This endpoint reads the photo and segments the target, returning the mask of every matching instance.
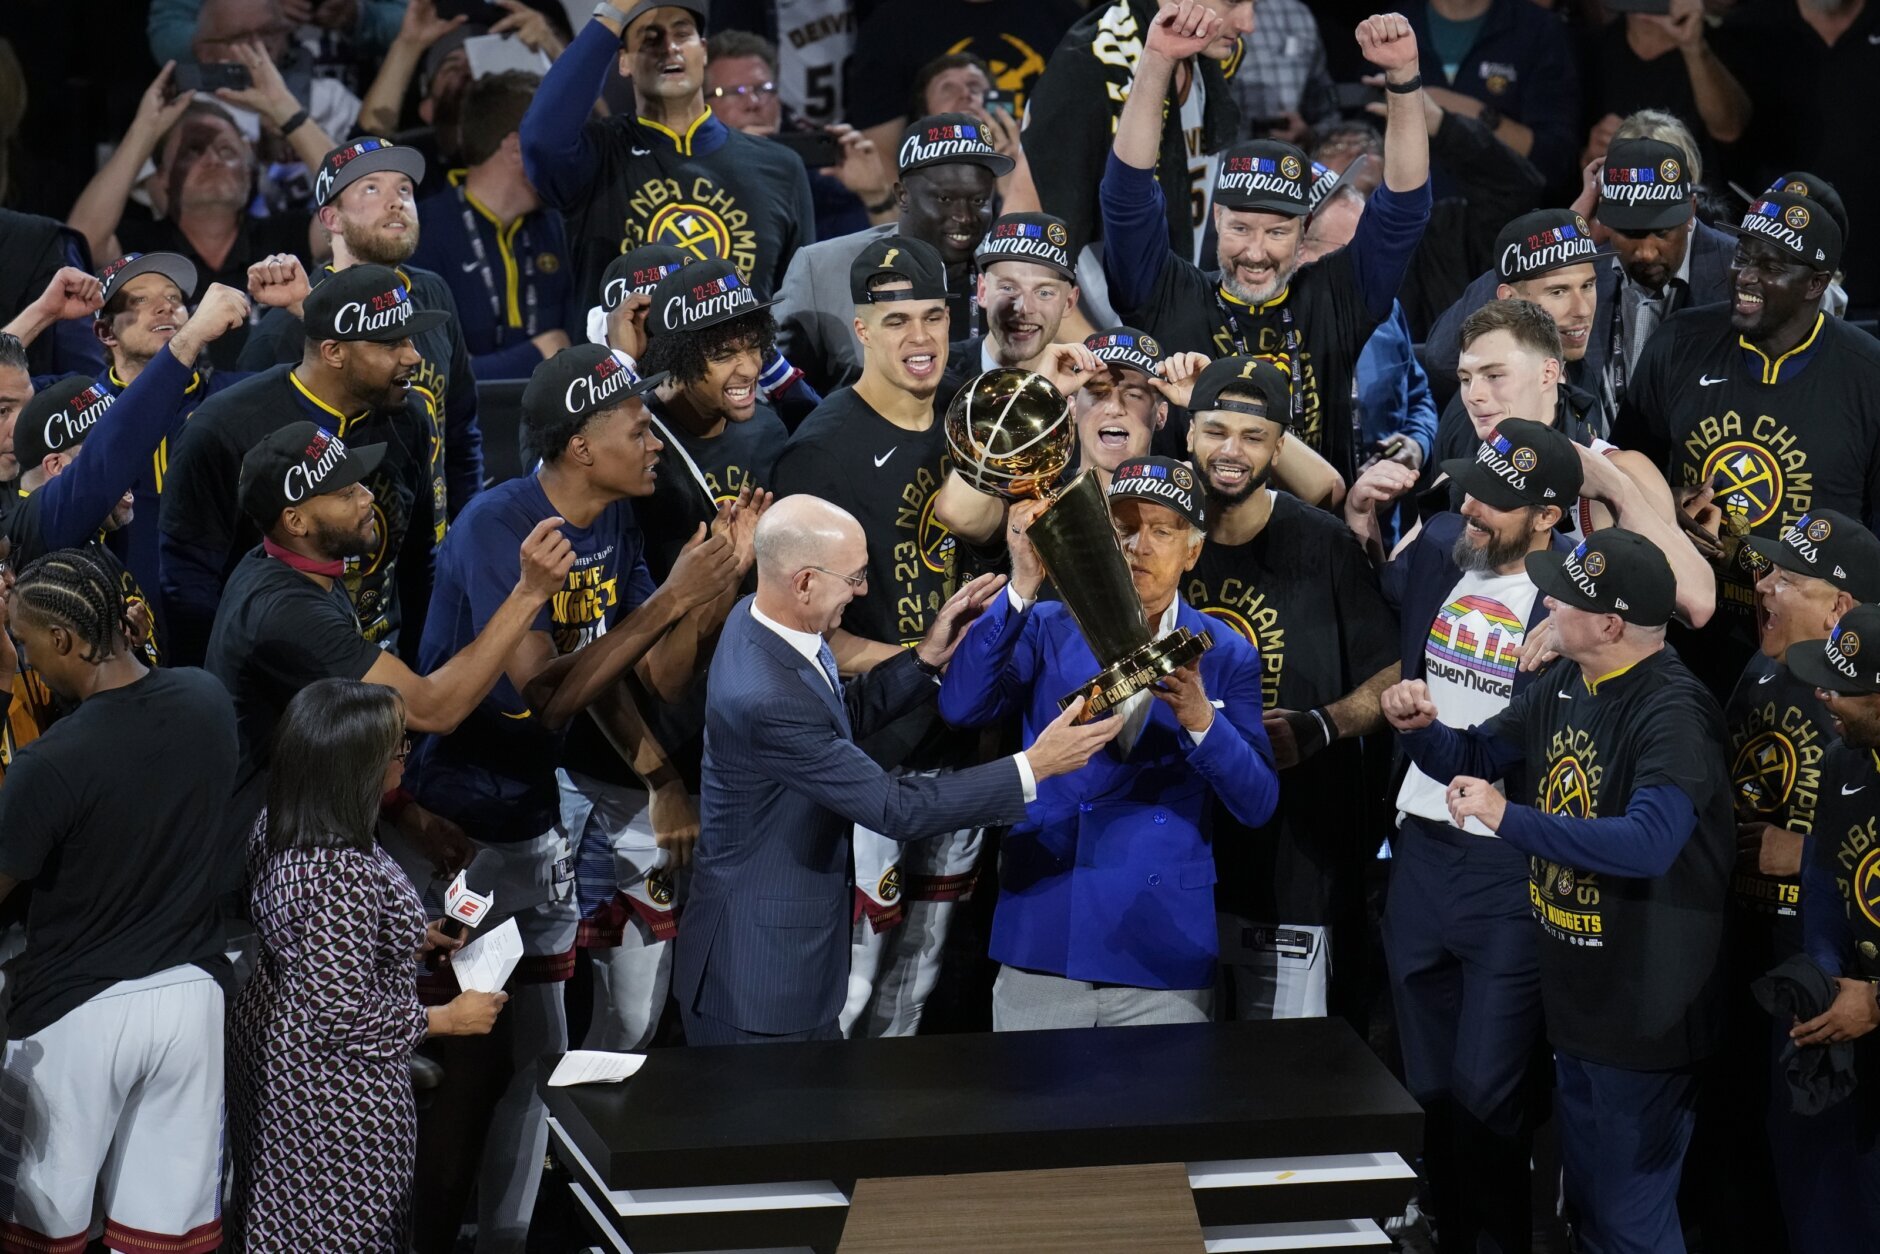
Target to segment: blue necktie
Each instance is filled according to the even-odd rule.
[[[828,679],[834,692],[839,696],[842,692],[841,683],[837,666],[832,650],[825,639],[819,646],[818,659],[824,672]]]

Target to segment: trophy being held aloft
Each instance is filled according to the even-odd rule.
[[[1085,698],[1084,720],[1092,719],[1195,660],[1213,644],[1210,636],[1178,628],[1160,640],[1153,639],[1095,472],[1086,469],[1065,486],[1060,481],[1077,447],[1070,401],[1043,375],[1015,368],[998,368],[981,374],[962,388],[948,409],[945,428],[954,469],[974,489],[1010,500],[1048,499],[1050,503],[1033,520],[1026,532],[1044,568],[1102,668],[1091,680],[1060,700],[1061,708]]]

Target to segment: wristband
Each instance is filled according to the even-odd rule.
[[[919,654],[917,650],[910,650],[914,658],[916,665],[922,673],[938,682],[942,676],[943,666],[927,663]]]
[[[1287,711],[1282,716],[1292,731],[1298,761],[1303,762],[1324,749],[1336,738],[1332,733],[1329,719],[1321,710],[1316,708],[1305,711]]]
[[[305,108],[301,108],[280,125],[280,132],[283,137],[287,136],[310,120],[310,112]]]
[[[774,400],[805,376],[803,372],[774,350],[771,358],[760,372],[758,383],[760,388],[768,398]]]
[[[628,15],[624,10],[606,0],[600,0],[593,9],[591,18],[610,18],[621,23],[624,31],[625,23]]]
[[[1408,95],[1420,90],[1422,86],[1420,74],[1400,84],[1394,84],[1386,81],[1385,86],[1386,91],[1392,94]]]

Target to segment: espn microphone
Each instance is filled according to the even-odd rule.
[[[469,864],[460,871],[447,890],[445,900],[445,918],[440,929],[449,937],[458,938],[477,927],[490,911],[501,866],[501,857],[492,850],[480,848]]]

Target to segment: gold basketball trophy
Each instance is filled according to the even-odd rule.
[[[1062,709],[1082,698],[1087,702],[1080,722],[1093,719],[1200,657],[1212,644],[1211,636],[1179,627],[1160,640],[1153,639],[1097,477],[1087,468],[1063,488],[1056,487],[1077,446],[1069,400],[1042,375],[1014,368],[997,368],[977,376],[956,395],[946,415],[946,432],[954,468],[973,488],[1011,501],[1049,498],[1049,505],[1033,519],[1027,534],[1047,573],[1102,668],[1097,675],[1058,702]]]

